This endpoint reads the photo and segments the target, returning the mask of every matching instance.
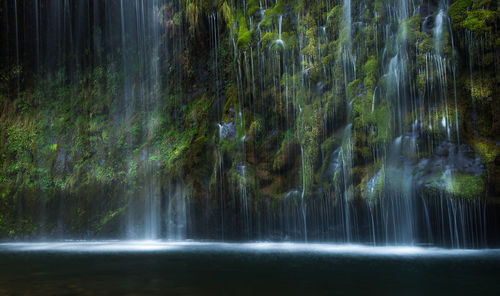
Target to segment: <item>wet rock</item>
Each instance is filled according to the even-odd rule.
[[[316,85],[316,91],[317,95],[322,95],[324,93],[325,83],[323,82],[318,82]]]
[[[328,160],[328,165],[326,170],[324,171],[323,178],[327,180],[331,180],[334,176],[336,171],[337,171],[341,164],[340,162],[339,155],[342,148],[343,147],[339,147],[336,149],[329,155]]]
[[[302,190],[303,189],[299,187],[299,188],[288,191],[283,197],[284,200],[291,200],[302,197],[301,196]]]
[[[234,122],[226,123],[227,122],[223,122],[218,124],[219,128],[219,137],[222,139],[236,140],[236,126]]]
[[[437,190],[459,196],[470,198],[474,197],[482,191],[483,182],[481,177],[484,167],[479,157],[471,154],[472,149],[466,145],[458,146],[449,142],[443,142],[436,147],[433,154],[419,160],[413,171],[418,186],[422,186],[428,190]]]

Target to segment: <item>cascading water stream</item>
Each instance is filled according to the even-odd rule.
[[[352,86],[357,80],[357,54],[363,51],[352,37],[363,23],[354,20],[352,2],[345,0],[342,5],[342,22],[338,29],[340,60],[345,97],[346,122],[342,134],[342,147],[332,159],[338,159],[339,177],[334,180],[336,191],[334,196],[327,195],[327,199],[340,199],[329,206],[336,208],[323,221],[336,221],[330,228],[343,228],[341,232],[335,231],[337,240],[356,241],[364,237],[364,231],[360,225],[369,224],[369,242],[392,244],[396,243],[413,244],[423,232],[428,239],[433,240],[435,226],[430,223],[435,219],[429,209],[433,203],[419,196],[421,177],[415,177],[415,156],[423,152],[418,142],[421,138],[424,122],[428,121],[431,129],[444,129],[448,141],[452,141],[452,134],[459,141],[456,93],[455,62],[445,55],[443,49],[449,41],[453,44],[452,34],[446,35],[451,28],[443,4],[433,17],[433,27],[429,33],[432,37],[434,52],[425,53],[426,68],[417,70],[423,74],[427,89],[425,95],[417,94],[413,79],[415,62],[410,61],[410,45],[412,41],[411,22],[419,14],[421,3],[402,0],[392,1],[385,6],[389,17],[376,26],[376,53],[382,53],[381,66],[384,84],[374,84],[370,94],[370,113],[375,114],[380,105],[387,106],[392,114],[387,120],[392,120],[392,134],[388,140],[390,144],[385,148],[371,147],[381,160],[381,167],[368,179],[366,192],[369,197],[366,201],[355,201],[355,169],[354,151],[357,137],[352,113],[362,96]],[[297,107],[296,122],[305,116],[302,95],[310,90],[309,76],[314,60],[303,53],[305,49],[303,35],[299,33],[298,54],[287,50],[283,38],[283,21],[286,16],[280,13],[276,17],[277,37],[267,51],[264,47],[263,39],[266,34],[273,32],[272,27],[262,30],[261,21],[267,17],[262,13],[266,8],[260,3],[261,19],[256,22],[259,41],[257,51],[257,77],[253,65],[254,48],[250,45],[247,51],[237,49],[238,63],[237,71],[238,83],[239,113],[245,104],[245,83],[252,96],[252,105],[260,104],[254,99],[266,92],[266,82],[261,78],[271,73],[272,91],[275,95],[274,110],[278,111],[277,101],[284,92],[286,116],[285,127],[289,124],[289,101]],[[315,230],[316,224],[307,222],[316,212],[316,205],[309,192],[311,185],[307,175],[312,166],[305,151],[307,147],[300,143],[301,162],[300,169],[301,190],[290,189],[281,202],[283,206],[281,236],[295,238],[298,232],[307,240],[311,229]],[[326,26],[320,26],[318,32],[317,56],[328,55],[322,49],[320,40],[329,41]],[[454,78],[455,114],[451,115],[448,102],[450,77]],[[450,229],[462,244],[467,240],[464,224]],[[456,211],[442,211],[453,221],[460,213]],[[247,191],[242,191],[245,207],[243,212],[247,214],[247,201],[250,197]],[[296,68],[300,69],[300,84],[294,78]],[[433,118],[435,113],[439,118],[438,125],[425,117]],[[323,77],[327,77],[328,68],[322,65]],[[451,116],[455,117],[455,130],[452,131]],[[296,22],[300,23],[301,14],[296,15]],[[406,125],[409,120],[413,122],[409,130]],[[446,200],[451,201],[452,197],[444,195]],[[267,237],[260,232],[257,237]],[[298,129],[306,128],[300,123]],[[243,224],[254,224],[254,220]],[[453,49],[452,59],[456,56]],[[383,45],[383,51],[378,48]]]
[[[493,95],[477,73],[490,57],[476,57],[485,39],[466,30],[459,36],[448,1],[394,0],[369,2],[356,0],[295,2],[279,1],[220,1],[211,6],[203,1],[139,0],[22,2],[16,0],[5,4],[6,31],[13,43],[6,46],[13,79],[8,89],[16,93],[10,114],[39,114],[40,127],[20,145],[11,145],[3,154],[20,161],[16,164],[5,161],[0,190],[8,178],[14,180],[7,195],[18,185],[34,178],[41,184],[30,185],[32,191],[16,193],[17,226],[38,219],[45,235],[87,231],[89,237],[111,233],[129,238],[181,240],[195,238],[259,240],[319,241],[379,244],[437,244],[454,247],[478,247],[487,245],[487,202],[483,197],[494,187],[488,179],[496,160],[492,140],[485,135],[477,114]],[[25,118],[12,120],[0,134],[2,144],[30,127]],[[40,194],[38,218],[29,220],[29,195],[47,184],[58,189]],[[21,20],[33,15],[35,25],[29,30]],[[31,79],[36,76],[33,90],[22,84]],[[39,146],[28,152],[17,151],[38,142]],[[25,159],[38,165],[30,170]],[[460,74],[467,66],[471,75]],[[466,122],[475,121],[473,130]],[[91,196],[104,196],[98,202]]]

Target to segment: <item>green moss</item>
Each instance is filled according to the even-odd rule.
[[[256,13],[260,8],[260,4],[259,0],[248,0],[247,5],[247,10],[249,15],[252,16],[256,14]]]
[[[493,163],[498,155],[499,155],[499,151],[498,147],[493,144],[483,141],[479,140],[475,140],[473,146],[474,150],[478,153],[481,159],[484,163],[489,165]]]
[[[246,166],[241,166],[237,167],[233,167],[229,172],[230,179],[232,183],[236,186],[236,188],[240,190],[240,193],[244,193],[249,197],[257,197],[258,191],[259,193],[258,187],[258,183],[255,174],[255,172],[252,167]]]
[[[354,98],[359,92],[358,88],[361,82],[360,79],[356,79],[348,84],[347,89],[347,97],[349,100]]]
[[[234,15],[232,10],[230,6],[227,2],[228,1],[224,1],[221,6],[220,9],[222,13],[222,15],[228,27],[231,28],[233,23],[234,23]]]
[[[375,112],[375,125],[377,129],[377,135],[376,133],[375,143],[387,143],[388,140],[391,134],[391,111],[387,105],[384,105],[377,108]]]
[[[247,50],[249,49],[249,45],[251,41],[252,36],[250,31],[248,30],[246,24],[245,19],[242,15],[238,23],[239,27],[239,31],[238,36],[237,45],[240,49]]]
[[[274,6],[271,12],[272,14],[277,15],[283,14],[285,6],[285,1],[283,0],[278,0],[277,4]]]
[[[401,23],[399,27],[398,36],[399,43],[407,42],[410,47],[413,47],[416,43],[418,37],[420,33],[421,16],[417,14],[406,21]]]
[[[496,11],[492,10],[492,1],[488,0],[484,1],[458,0],[451,5],[448,12],[454,27],[459,28],[466,29],[476,34],[483,34],[489,31],[493,30],[495,22],[498,17]]]
[[[387,142],[391,135],[391,119],[392,115],[389,103],[386,99],[373,105],[373,92],[370,90],[361,98],[354,101],[353,104],[354,126],[356,130],[366,133],[366,139],[369,144],[383,144]]]
[[[318,59],[317,40],[316,36],[317,28],[316,26],[313,26],[306,31],[307,40],[308,40],[307,44],[302,51],[303,54],[311,61],[317,61]],[[311,64],[307,65],[308,68],[312,68],[316,66],[317,65]]]
[[[459,173],[453,175],[451,179],[446,184],[446,192],[455,196],[467,199],[472,199],[479,198],[484,190],[484,183],[481,177],[478,177],[471,175],[463,173]]]
[[[261,134],[262,131],[263,133],[263,126],[262,119],[258,118],[257,117],[250,125],[249,130],[249,134],[255,137]]]
[[[305,148],[305,153],[310,157],[308,158],[315,164],[319,156],[320,143],[319,139],[321,138],[322,127],[322,123],[319,115],[315,106],[310,105],[306,105],[303,112],[303,116],[298,123],[301,127],[300,128],[300,135],[301,143]]]
[[[385,5],[383,0],[375,0],[374,3],[373,8],[375,12],[379,15],[383,15],[385,11]]]
[[[416,83],[417,89],[422,98],[426,91],[427,85],[426,77],[424,73],[421,73],[417,75]]]
[[[441,171],[425,177],[424,182],[427,192],[434,193],[443,193],[451,195],[455,197],[470,200],[481,198],[485,188],[485,184],[481,176],[476,176],[468,173],[460,172],[443,172]]]
[[[115,210],[111,210],[106,213],[100,220],[99,222],[99,226],[97,227],[97,231],[100,232],[112,221],[116,219],[119,216],[124,213],[127,208],[127,206],[124,206],[120,208]]]
[[[178,12],[174,14],[173,21],[176,26],[179,26],[180,25],[182,20],[182,16],[181,13]]]
[[[261,41],[261,43],[263,47],[267,47],[271,46],[273,42],[277,39],[278,39],[278,34],[273,32],[267,32],[262,36]]]
[[[487,102],[486,98],[493,97],[494,87],[494,79],[485,77],[478,73],[474,73],[472,80],[472,85],[470,79],[465,81],[465,85],[470,91],[472,98],[476,101],[480,103],[485,103]]]
[[[202,195],[209,200],[218,188],[234,185],[232,189],[250,190],[262,186],[261,193],[278,199],[291,188],[303,186],[306,196],[311,196],[316,189],[334,190],[343,180],[343,171],[325,173],[334,150],[341,147],[343,155],[353,162],[352,172],[347,172],[351,184],[347,190],[350,200],[355,194],[372,201],[385,190],[384,178],[391,190],[409,189],[411,184],[398,169],[380,166],[393,139],[392,124],[394,89],[384,85],[392,75],[384,75],[381,63],[395,56],[397,47],[406,47],[408,61],[402,89],[415,100],[426,102],[422,108],[410,103],[404,105],[405,131],[409,131],[414,118],[423,118],[426,133],[418,141],[419,153],[429,153],[427,142],[444,139],[442,119],[445,115],[448,123],[455,121],[451,66],[456,62],[458,110],[467,118],[473,103],[479,116],[477,132],[481,138],[473,148],[491,169],[499,151],[482,130],[489,129],[494,137],[496,116],[487,112],[495,109],[495,50],[500,43],[493,29],[499,10],[495,1],[455,1],[449,11],[456,35],[456,54],[452,63],[450,45],[444,44],[445,67],[448,81],[447,98],[435,96],[437,77],[431,66],[427,77],[425,70],[434,46],[432,30],[421,28],[422,18],[417,15],[400,24],[388,21],[386,1],[352,2],[353,27],[349,37],[342,21],[342,2],[293,0],[272,2],[260,25],[261,40],[257,49],[256,28],[259,19],[259,0],[246,0],[246,10],[239,1],[181,0],[182,6],[168,4],[161,12],[177,30],[168,29],[168,38],[184,37],[172,49],[174,54],[165,59],[160,52],[160,69],[169,69],[161,79],[170,88],[156,97],[159,110],[142,109],[140,99],[150,96],[134,85],[130,108],[134,114],[129,118],[119,118],[123,91],[121,65],[98,65],[88,72],[69,75],[66,71],[56,71],[47,79],[40,79],[33,90],[26,81],[26,91],[15,98],[10,94],[18,74],[24,74],[23,67],[14,67],[8,77],[0,76],[0,204],[42,191],[48,200],[58,191],[69,201],[91,199],[89,188],[116,200],[105,205],[92,223],[96,225],[112,225],[119,215],[123,193],[132,200],[143,187],[144,165],[149,164],[163,178],[174,176],[200,186],[213,186]],[[207,43],[194,32],[204,26],[216,8],[226,28],[219,28],[218,81],[226,85],[214,84],[211,69],[194,69],[215,52],[202,50]],[[439,190],[453,195],[476,196],[482,183],[475,176],[460,174],[447,179],[438,174],[432,178]],[[236,123],[237,139],[219,139],[216,123],[222,121]],[[344,77],[344,63],[347,41],[352,51],[356,72]],[[383,45],[385,29],[398,31],[399,43]],[[9,218],[4,213],[17,211],[12,204],[0,205],[0,228]],[[464,47],[465,35],[457,30],[467,30],[479,35],[469,48]],[[471,49],[473,83],[469,83],[468,63],[462,62],[467,49]],[[281,36],[286,48],[277,44],[279,15],[283,19]],[[342,127],[352,121],[353,125],[342,142]],[[247,164],[247,178],[243,178],[239,167]],[[437,106],[446,99],[450,111]],[[356,78],[346,88],[344,79]],[[11,227],[12,233],[17,234],[23,229]],[[442,40],[451,40],[446,29]],[[188,29],[191,34],[175,35]],[[75,83],[72,76],[82,77]],[[215,85],[220,86],[215,97]]]
[[[190,26],[189,28],[192,34],[195,31],[198,26],[200,16],[202,12],[202,8],[201,6],[202,2],[194,0],[183,0],[182,3],[185,13],[185,18],[187,19]]]
[[[488,25],[494,23],[496,15],[496,12],[480,9],[468,12],[466,19],[463,21],[462,26],[467,29],[477,34],[482,34],[488,31],[492,31],[492,27]]]
[[[422,123],[424,131],[436,139],[444,139],[448,134],[447,126],[453,126],[457,117],[458,117],[459,121],[461,116],[459,112],[457,115],[455,108],[449,108],[442,107],[434,109],[428,112],[427,116],[423,118],[424,120]],[[406,123],[407,126],[410,127],[415,117],[409,117],[409,119]],[[456,132],[454,128],[451,128],[450,130],[451,134]]]
[[[273,169],[279,171],[285,169],[289,166],[291,161],[293,161],[292,157],[292,150],[296,143],[293,135],[289,132],[284,134],[282,142],[279,149],[276,153],[274,157],[273,164]]]
[[[366,199],[372,200],[376,199],[383,193],[385,185],[385,170],[383,165],[377,164],[370,169],[368,174],[366,174],[360,184],[362,185],[360,189],[362,197]]]
[[[420,67],[424,67],[425,65],[425,59],[424,54],[432,51],[434,46],[432,37],[430,34],[421,32],[423,33],[419,34],[418,49],[419,54],[417,58],[419,58],[418,63]]]
[[[448,15],[449,15],[453,25],[455,26],[459,26],[467,16],[468,11],[472,6],[473,1],[471,0],[456,0],[450,7],[448,11]]]
[[[302,162],[301,179],[305,181],[304,188],[306,195],[310,195],[314,181],[314,174],[320,163],[320,148],[322,132],[323,132],[322,127],[323,127],[320,115],[318,111],[319,107],[316,105],[305,105],[297,121],[297,134],[301,149]]]
[[[342,17],[342,7],[338,5],[337,5],[333,7],[327,15],[328,20],[333,22],[336,21],[340,20]]]
[[[363,71],[365,75],[364,82],[365,87],[368,89],[373,89],[375,86],[377,75],[377,69],[378,71],[377,62],[375,56],[371,56],[367,61],[363,67]]]
[[[116,176],[112,166],[106,165],[96,165],[94,171],[91,171],[88,177],[91,178],[95,178],[95,179],[98,183],[110,185],[111,184],[115,181]]]

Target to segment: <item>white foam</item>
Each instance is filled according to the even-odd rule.
[[[129,241],[116,240],[112,241],[70,241],[48,242],[24,242],[0,243],[0,252],[50,252],[83,253],[162,252],[177,252],[181,251],[194,252],[230,252],[253,253],[274,253],[332,255],[341,256],[345,255],[360,256],[381,256],[410,257],[421,256],[425,257],[440,256],[466,256],[489,255],[500,256],[500,249],[473,250],[457,249],[432,248],[413,246],[372,246],[356,244],[305,243],[277,242],[226,243],[220,242],[184,241],[164,241],[160,240],[138,241]]]

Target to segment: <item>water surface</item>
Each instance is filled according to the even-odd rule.
[[[360,245],[306,244],[286,243],[241,243],[138,241],[98,241],[90,242],[68,241],[70,242],[10,243],[0,244],[0,295],[107,295],[111,294],[126,295],[348,295],[497,295],[500,290],[500,250],[452,250],[435,248],[405,247],[372,247]]]

